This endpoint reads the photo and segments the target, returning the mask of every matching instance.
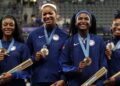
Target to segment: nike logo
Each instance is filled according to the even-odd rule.
[[[76,46],[80,43],[74,43],[74,46]]]
[[[38,36],[38,38],[40,38],[44,37],[44,35],[42,36]]]

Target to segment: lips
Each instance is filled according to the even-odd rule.
[[[81,26],[86,26],[88,24],[85,22],[78,22],[78,25]]]
[[[53,18],[51,17],[48,17],[44,18],[45,23],[46,22],[49,22],[53,21]]]
[[[6,29],[5,34],[9,34],[13,32],[9,30],[7,30]]]
[[[119,33],[120,33],[120,29],[114,29],[114,32]]]
[[[120,31],[115,31],[116,34],[120,34]]]
[[[50,21],[52,20],[48,20],[44,22],[49,23],[52,22]]]
[[[45,23],[50,24],[53,22],[50,18],[49,20],[46,20]]]
[[[83,24],[79,26],[83,27],[87,27],[86,26],[85,24]]]
[[[4,28],[4,30],[3,30],[6,35],[9,34],[10,35],[13,31],[13,29],[9,28]]]
[[[4,31],[12,31],[12,29],[11,29],[7,28],[9,29],[4,29]]]
[[[82,23],[81,25],[81,23],[77,25],[82,29],[84,29],[88,26],[87,25]]]

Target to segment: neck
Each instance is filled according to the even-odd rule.
[[[49,32],[53,30],[56,26],[57,25],[52,25],[48,26],[45,26],[47,31],[49,31]]]
[[[79,34],[82,36],[80,37],[86,38],[88,33],[88,31],[86,30],[81,30],[83,31],[79,31]]]
[[[8,41],[12,39],[13,37],[12,36],[8,36],[4,35],[3,38],[3,40]]]

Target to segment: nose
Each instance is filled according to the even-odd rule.
[[[49,17],[51,15],[47,14],[46,17]]]
[[[116,28],[119,29],[120,29],[120,24],[116,25]]]
[[[81,19],[81,22],[86,22],[86,20],[85,19]]]
[[[9,25],[6,25],[7,28],[11,28],[11,25],[7,24]]]

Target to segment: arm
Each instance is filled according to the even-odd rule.
[[[72,45],[73,47],[73,45],[71,40],[73,39],[68,39],[70,40],[67,40],[61,54],[60,59],[60,64],[62,68],[63,73],[68,75],[68,74],[72,75],[78,73],[78,67],[74,66],[72,63],[72,54],[71,56],[73,48]]]
[[[31,57],[33,62],[35,62],[35,59],[33,55],[34,49],[33,51],[34,47],[33,49],[33,45],[32,41],[33,42],[31,33],[28,37],[28,38],[26,42],[27,45],[29,49]]]
[[[11,72],[7,72],[2,74],[0,78],[0,79],[4,79],[5,81],[9,79],[13,79],[11,78],[16,79],[25,79],[29,78],[31,73],[30,69],[26,69],[26,70],[14,72],[15,71]],[[21,58],[18,58],[20,62],[15,65],[16,66],[23,62],[23,61],[27,60],[30,55],[29,56],[29,51],[26,45],[19,45],[20,47],[20,56],[19,57]]]
[[[16,72],[12,74],[13,76],[13,78],[21,78],[22,79],[29,78],[31,73],[30,67],[26,69],[25,70]],[[24,45],[20,48],[22,48],[21,51],[20,55],[21,54],[20,56],[21,58],[21,63],[29,58],[30,58],[30,53],[28,47],[25,45]]]
[[[32,39],[34,39],[32,35],[33,34],[30,34],[27,40],[27,45],[30,51],[31,57],[31,58],[34,63],[39,62],[39,60],[42,60],[46,58],[44,58],[45,56],[43,52],[40,51],[42,50],[40,50],[36,52],[35,52],[33,44],[34,40]]]

